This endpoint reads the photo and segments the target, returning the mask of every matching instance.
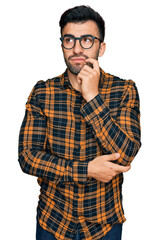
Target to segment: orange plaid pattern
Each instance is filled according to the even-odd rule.
[[[81,239],[91,240],[101,239],[111,228],[114,223],[123,223],[125,220],[122,204],[122,189],[123,175],[119,174],[107,183],[100,182],[93,178],[87,178],[87,172],[88,162],[101,155],[118,152],[121,156],[116,162],[122,165],[129,165],[137,153],[140,147],[140,122],[139,99],[137,88],[132,80],[124,80],[106,73],[100,68],[99,94],[88,103],[84,100],[80,92],[76,91],[71,85],[68,78],[67,71],[61,75],[52,79],[37,82],[30,95],[26,104],[26,113],[21,127],[19,139],[19,162],[21,167],[24,172],[38,177],[38,182],[41,187],[37,212],[40,225],[46,230],[54,234],[57,239],[69,240],[74,238],[78,227],[81,235]]]

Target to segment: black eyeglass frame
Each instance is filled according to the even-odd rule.
[[[62,46],[66,49],[70,50],[70,49],[74,48],[75,44],[76,44],[76,40],[79,40],[80,46],[84,49],[90,49],[94,44],[94,40],[97,39],[101,42],[103,42],[101,39],[91,35],[90,34],[84,35],[80,37],[75,37],[72,35],[69,34],[65,35],[61,37],[60,36],[61,43],[62,41]],[[84,48],[81,43],[81,40],[86,37],[91,37],[93,40],[92,45],[88,48]],[[74,39],[74,44],[71,48],[67,48],[63,45],[63,41],[65,37],[72,37],[70,38]]]

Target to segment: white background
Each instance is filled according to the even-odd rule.
[[[61,14],[67,9],[76,5],[84,4],[89,5],[101,14],[106,22],[106,37],[107,49],[105,54],[100,60],[100,66],[107,72],[125,79],[133,79],[136,83],[140,94],[141,106],[142,148],[133,162],[131,170],[125,174],[125,179],[123,189],[125,215],[127,220],[124,224],[123,236],[121,240],[150,240],[159,239],[158,226],[159,206],[158,181],[158,170],[159,166],[158,141],[159,128],[158,117],[158,106],[159,100],[158,87],[159,41],[158,28],[159,18],[157,1],[153,0],[149,1],[145,0],[99,0],[95,1],[91,0],[66,0],[68,1],[60,0],[56,1],[52,0],[6,0],[0,3],[0,70],[0,123],[1,145],[0,198],[0,239],[7,240],[11,239],[22,240],[35,240],[36,210],[39,192],[39,188],[35,177],[24,174],[21,170],[18,163],[18,141],[19,131],[23,118],[25,110],[25,103],[30,92],[37,81],[41,79],[45,80],[61,74],[65,70],[65,66],[59,40],[60,32],[58,24]]]

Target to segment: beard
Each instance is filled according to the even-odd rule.
[[[74,66],[68,61],[65,59],[65,62],[70,72],[75,75],[78,75],[81,70],[83,66],[80,66],[82,65],[78,63]]]
[[[75,63],[77,64],[73,65],[70,63],[70,59],[74,57],[85,57],[83,58],[88,59],[89,57],[85,55],[77,54],[73,55],[72,55],[67,58],[69,59],[67,59],[64,57],[65,62],[67,67],[72,74],[77,75],[78,75],[81,70],[86,63],[81,65],[80,63]],[[94,59],[98,60],[99,52],[100,51],[98,51],[95,57],[94,58]],[[88,64],[89,66],[89,63]]]

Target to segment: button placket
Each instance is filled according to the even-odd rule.
[[[77,201],[78,201],[77,205],[78,203],[78,206],[77,212],[78,216],[81,216],[83,212],[83,193],[84,189],[83,188],[79,188],[79,194],[78,192],[79,196],[78,194],[79,197]]]

